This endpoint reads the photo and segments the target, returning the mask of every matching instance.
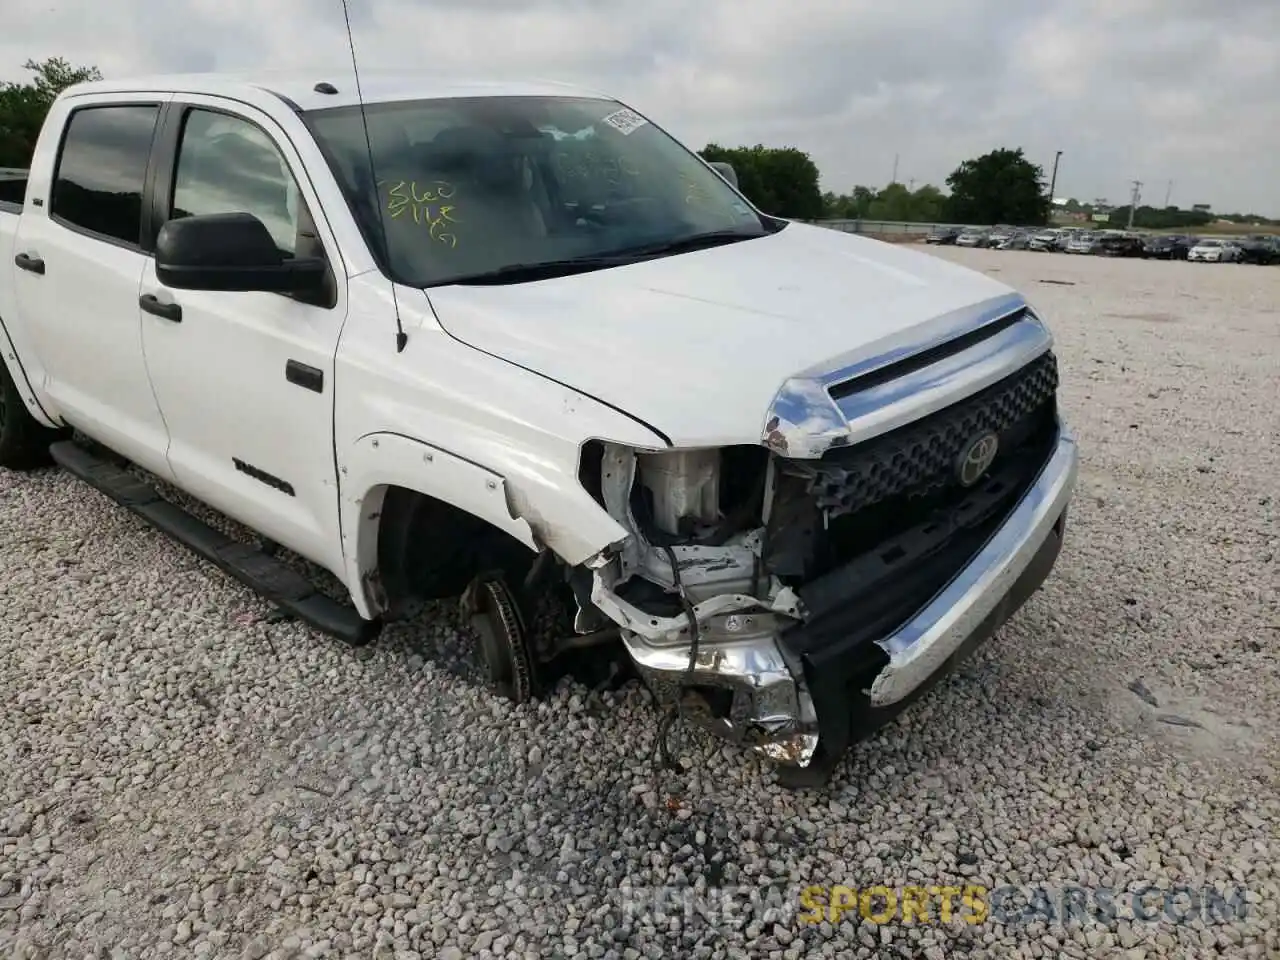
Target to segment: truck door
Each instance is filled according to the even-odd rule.
[[[37,155],[30,200],[20,217],[13,273],[18,311],[44,373],[43,386],[59,415],[100,442],[163,477],[171,479],[166,459],[167,431],[149,381],[140,338],[139,286],[148,258],[141,243],[144,232],[144,185],[163,96],[141,101],[136,95],[98,96],[84,106],[59,105],[45,122],[63,133],[56,156]]]
[[[248,106],[211,97],[177,97],[158,149],[172,158],[155,178],[156,223],[185,216],[246,211],[263,221],[285,255],[328,256],[336,288],[330,303],[318,304],[277,293],[174,290],[159,283],[152,260],[145,266],[140,293],[150,306],[143,316],[142,341],[151,383],[170,434],[168,461],[179,486],[274,541],[339,574],[344,570],[338,516],[338,491],[333,444],[334,358],[346,310],[345,273],[305,168],[284,131],[270,117]]]

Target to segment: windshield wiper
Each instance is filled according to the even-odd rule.
[[[629,264],[648,259],[765,236],[767,233],[744,233],[740,231],[711,231],[614,251],[603,254],[531,263],[510,264],[493,270],[446,281],[441,284],[476,285],[524,282],[567,275]]]

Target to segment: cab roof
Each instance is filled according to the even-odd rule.
[[[360,102],[354,76],[350,70],[306,73],[195,73],[147,76],[86,82],[67,88],[63,96],[86,96],[96,94],[131,93],[206,95],[253,101],[265,93],[276,97],[303,111],[355,105]],[[365,104],[421,99],[465,97],[536,96],[564,96],[612,99],[607,94],[566,83],[546,80],[478,80],[421,72],[360,71],[360,92]],[[328,83],[335,89],[334,93],[319,92],[316,85]]]

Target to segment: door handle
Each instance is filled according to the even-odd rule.
[[[145,312],[177,323],[182,321],[182,310],[180,305],[176,303],[165,303],[160,301],[152,294],[145,294],[139,297],[139,306]]]
[[[22,269],[40,275],[44,275],[46,271],[45,261],[38,257],[33,257],[25,253],[19,253],[14,258],[15,265]]]

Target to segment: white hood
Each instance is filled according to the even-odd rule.
[[[759,442],[769,406],[785,380],[836,356],[867,357],[912,341],[915,330],[942,315],[1012,291],[985,275],[920,252],[824,228],[794,223],[774,235],[705,250],[577,275],[513,285],[436,287],[427,292],[442,327],[462,342],[546,376],[622,409],[666,434],[676,447]]]

